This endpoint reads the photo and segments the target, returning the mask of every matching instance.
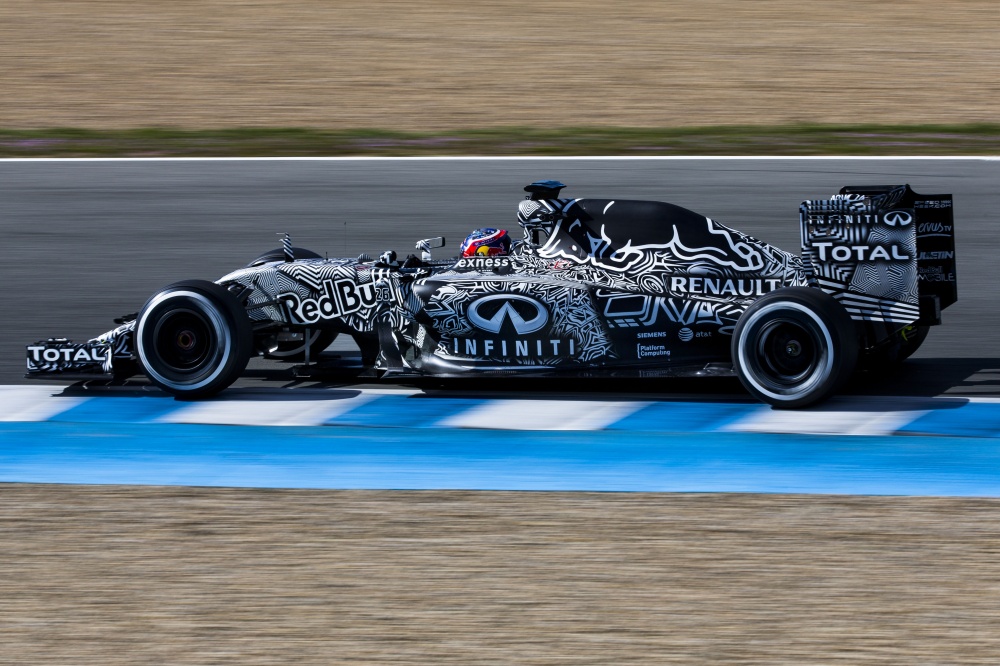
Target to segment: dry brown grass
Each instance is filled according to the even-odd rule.
[[[551,664],[995,664],[1000,662],[1000,506],[997,500],[743,495],[289,491],[0,485],[0,663],[7,664]]]
[[[0,128],[69,126],[90,128],[299,126],[420,130],[506,126],[562,127],[590,125],[646,127],[731,124],[842,123],[963,123],[1000,121],[1000,14],[995,0],[743,0],[501,1],[283,0],[2,0],[0,12]]]

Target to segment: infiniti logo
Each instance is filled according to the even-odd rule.
[[[499,333],[505,321],[509,321],[518,335],[526,335],[543,329],[548,321],[548,312],[543,304],[529,297],[515,294],[495,294],[482,297],[471,303],[467,311],[468,320],[479,329],[492,333]]]
[[[910,213],[903,211],[891,211],[884,214],[883,219],[886,224],[890,226],[906,226],[912,223],[913,219]]]

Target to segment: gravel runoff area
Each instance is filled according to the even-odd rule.
[[[206,0],[202,2],[133,0],[4,0],[0,5],[0,129],[68,127],[115,130],[142,127],[222,128],[249,127],[379,128],[406,131],[507,127],[653,127],[868,123],[891,124],[996,123],[1000,85],[1000,17],[995,0],[823,0],[699,0],[602,2],[594,0],[472,2],[365,0]]]
[[[0,500],[0,663],[147,664],[483,664],[694,664],[915,663],[994,664],[1000,661],[1000,500],[766,495],[449,492],[293,491],[187,488],[2,485]]]

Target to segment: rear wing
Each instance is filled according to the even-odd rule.
[[[810,284],[832,294],[857,321],[885,322],[888,330],[911,324],[935,325],[940,323],[940,312],[957,300],[952,194],[919,195],[907,185],[894,186],[846,186],[830,200],[805,201],[800,207],[802,253]]]

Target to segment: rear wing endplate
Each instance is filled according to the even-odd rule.
[[[912,209],[915,215],[917,254],[918,288],[921,310],[921,323],[933,324],[940,323],[940,311],[957,302],[957,292],[953,200],[952,194],[940,194],[924,195],[914,192],[909,185],[904,185],[903,197],[896,206]],[[841,189],[840,194],[859,194],[867,196],[886,195],[900,186],[846,186]]]

